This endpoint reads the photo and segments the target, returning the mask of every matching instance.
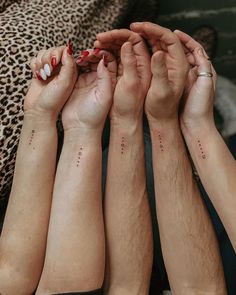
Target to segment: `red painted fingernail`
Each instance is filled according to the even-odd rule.
[[[85,50],[81,52],[81,56],[83,57],[87,57],[89,55],[89,51]]]
[[[93,54],[96,55],[102,50],[99,48],[94,48]]]
[[[70,55],[74,54],[73,53],[73,45],[69,40],[67,47],[67,53]]]
[[[82,62],[83,61],[83,57],[81,56],[77,59],[76,63],[78,64]]]
[[[52,57],[51,60],[51,64],[53,68],[55,68],[57,64],[57,62],[56,57]]]
[[[108,65],[108,63],[106,55],[103,55],[103,62],[105,67],[109,66]]]
[[[43,80],[41,76],[38,72],[36,72],[36,76],[38,80],[42,81]]]

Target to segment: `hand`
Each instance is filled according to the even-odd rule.
[[[33,78],[24,102],[25,114],[36,114],[44,117],[47,116],[56,120],[57,117],[62,108],[69,97],[72,91],[77,78],[77,71],[76,64],[73,59],[72,54],[71,47],[62,46],[62,47],[48,49],[40,51],[37,57],[32,59],[30,65],[33,72]]]
[[[173,32],[176,34],[182,43],[186,53],[186,55],[191,66],[185,88],[183,99],[183,110],[181,114],[181,123],[182,127],[193,127],[201,122],[210,122],[214,124],[213,110],[213,106],[216,83],[217,76],[215,71],[211,63],[208,59],[208,57],[202,46],[188,35],[180,31]],[[214,77],[198,77],[198,73],[205,72],[212,73]]]
[[[114,101],[110,115],[111,119],[111,122],[117,121],[125,119],[131,120],[142,119],[144,102],[150,83],[151,76],[150,65],[150,57],[146,46],[141,36],[126,29],[122,29],[120,30],[115,30],[108,32],[98,34],[95,46],[97,47],[113,49],[120,58],[120,61],[118,67],[118,81],[115,90],[114,97]]]
[[[145,104],[145,111],[149,121],[158,120],[178,120],[178,112],[180,100],[182,95],[189,68],[189,66],[180,42],[176,35],[169,30],[158,25],[150,23],[135,23],[131,25],[131,29],[146,38],[152,47],[154,53],[151,62],[152,79],[150,88],[148,92]]]
[[[112,54],[101,50],[96,56],[93,51],[86,51],[90,54],[82,59],[84,60],[79,62],[81,66],[86,64],[86,68],[90,67],[89,72],[82,72],[82,68],[70,98],[63,109],[62,116],[63,124],[65,131],[72,129],[88,129],[101,132],[112,103],[113,94],[116,82],[117,68],[116,60]]]

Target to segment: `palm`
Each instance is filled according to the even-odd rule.
[[[65,82],[59,75],[53,77],[47,83],[43,83],[35,79],[33,79],[25,99],[25,110],[29,110],[35,108],[46,111],[55,111],[59,112],[63,106],[70,95],[74,85],[74,81],[69,81]]]
[[[159,50],[154,53],[152,57],[151,64],[153,75],[150,88],[148,92],[145,104],[145,111],[148,117],[158,119],[166,118],[170,118],[174,116],[178,113],[178,109],[182,88],[179,81],[179,73],[177,70],[177,62],[168,53]]]
[[[112,87],[103,87],[105,88],[99,87],[98,81],[97,72],[91,72],[80,75],[70,98],[65,107],[62,114],[63,118],[63,122],[68,126],[78,126],[85,125],[94,128],[103,124],[104,118],[108,112],[110,107],[112,95]]]

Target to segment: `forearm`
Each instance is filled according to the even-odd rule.
[[[236,187],[235,179],[236,171],[236,163],[221,136],[213,124],[204,123],[204,125],[200,125],[190,130],[183,128],[183,133],[191,154],[193,160],[199,175],[204,186],[223,223],[235,250],[236,250],[236,199],[235,195]]]
[[[131,123],[126,122],[118,123],[111,123],[111,129],[106,186],[105,205],[105,210],[108,250],[108,269],[109,273],[106,280],[108,290],[106,294],[148,294],[152,262],[152,253],[153,249],[151,220],[146,188],[145,165],[142,120]]]
[[[150,124],[153,152],[153,161],[158,221],[164,259],[172,290],[174,294],[202,294],[199,292],[212,292],[212,294],[225,294],[225,289],[223,272],[217,243],[215,235],[210,219],[199,194],[196,184],[192,176],[191,166],[186,151],[177,120],[169,123],[151,122]]]
[[[28,285],[35,288],[38,282],[41,273],[44,260],[46,242],[54,178],[56,157],[57,139],[56,122],[46,120],[32,117],[25,115],[17,156],[14,178],[0,242],[0,265],[1,271],[13,272],[17,276],[22,277],[24,281],[28,277]],[[18,289],[16,285],[11,287]],[[3,286],[2,281],[0,285]]]
[[[85,135],[74,131],[65,131],[64,143],[60,159],[57,170],[53,198],[45,263],[39,289],[45,294],[44,290],[50,291],[56,293],[72,291],[89,291],[101,288],[104,278],[105,256],[105,247],[104,228],[102,208],[101,183],[101,136],[90,134]]]

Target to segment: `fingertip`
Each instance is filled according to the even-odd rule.
[[[105,55],[104,55],[102,59],[99,61],[97,70],[99,75],[106,73],[108,73],[108,68],[106,67],[108,67]]]
[[[167,70],[165,62],[165,56],[163,51],[157,51],[153,56],[151,62],[151,68],[153,75],[155,75],[163,78],[167,76]]]
[[[126,42],[122,45],[121,50],[124,52],[122,53],[134,54],[134,52],[133,47],[131,42],[128,41]]]
[[[163,64],[164,60],[164,52],[160,50],[156,52],[153,54],[152,60],[154,63],[158,63],[162,62]]]
[[[103,38],[104,36],[104,34],[105,36],[107,32],[101,32],[97,34],[96,37],[98,40]]]
[[[181,31],[177,29],[176,28],[173,32],[177,34],[181,33]]]
[[[73,55],[70,53],[70,50],[68,46],[64,48],[62,58],[62,64],[70,63],[70,64],[74,63]]]

